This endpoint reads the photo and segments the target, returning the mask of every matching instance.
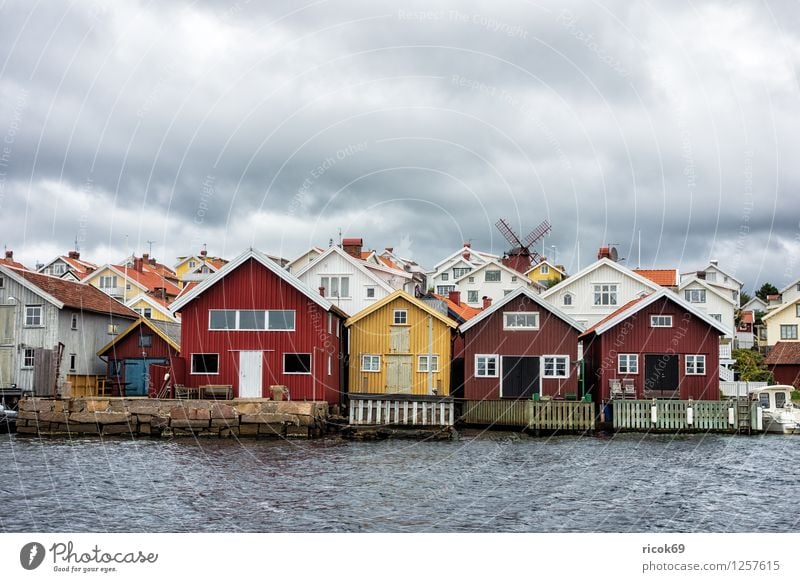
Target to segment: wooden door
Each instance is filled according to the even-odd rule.
[[[387,365],[387,393],[393,393],[410,394],[412,390],[411,382],[412,374],[412,356],[386,355]]]
[[[410,328],[406,326],[392,326],[390,329],[390,351],[393,353],[408,353],[410,350]]]
[[[524,399],[531,399],[534,394],[540,394],[540,357],[532,357],[502,356],[501,398]]]
[[[260,351],[241,351],[239,354],[239,372],[238,376],[239,386],[238,398],[262,398],[263,362],[263,353]]]
[[[679,359],[678,355],[666,354],[649,354],[645,356],[644,380],[645,398],[650,391],[653,396],[671,397],[676,396],[679,388]]]
[[[16,315],[15,306],[11,305],[0,305],[0,345],[15,345],[15,327]]]

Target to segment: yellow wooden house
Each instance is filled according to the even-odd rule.
[[[350,355],[349,370],[349,390],[351,394],[438,396],[448,396],[450,392],[450,369],[453,331],[457,323],[402,290],[398,290],[348,319],[344,324],[349,330]]]
[[[554,265],[544,259],[524,273],[531,280],[547,287],[557,284],[566,277],[564,267],[560,265]]]
[[[178,317],[173,316],[169,309],[168,304],[162,298],[144,294],[139,294],[125,303],[125,305],[133,310],[145,319],[167,322],[176,322],[180,321]]]

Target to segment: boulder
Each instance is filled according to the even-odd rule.
[[[110,406],[110,400],[86,400],[84,404],[84,410],[87,412],[105,412],[109,410]]]
[[[211,419],[234,419],[237,417],[236,410],[231,406],[224,404],[214,404],[211,408]]]
[[[75,423],[90,423],[94,422],[100,424],[109,424],[128,423],[130,416],[129,414],[122,412],[98,412],[94,413],[88,412],[83,412],[79,413],[70,413],[70,422]]]

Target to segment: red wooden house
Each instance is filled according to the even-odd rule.
[[[107,375],[113,384],[112,393],[122,396],[147,396],[149,389],[150,366],[157,365],[161,369],[170,369],[172,360],[179,356],[180,324],[141,318],[133,323],[97,352],[99,357],[107,362]],[[156,384],[160,384],[160,379],[154,378]]]
[[[715,400],[719,398],[719,338],[727,332],[720,322],[699,311],[671,290],[662,290],[631,301],[600,321],[581,336],[584,346],[586,382],[595,402],[602,402],[614,396],[625,396],[639,399],[662,398]]]
[[[270,385],[287,386],[291,400],[322,400],[339,404],[343,370],[342,320],[347,316],[332,303],[310,288],[259,251],[250,249],[177,299],[170,307],[181,314],[181,353],[186,369],[184,383],[188,388],[209,385],[231,385],[237,398],[264,398],[271,396]]]
[[[780,341],[771,347],[764,361],[768,368],[773,373],[775,384],[792,385],[796,388],[800,389],[800,342]]]
[[[464,344],[464,399],[469,400],[527,399],[544,396],[555,397],[578,397],[578,339],[583,330],[582,326],[528,288],[520,287],[460,326]]]

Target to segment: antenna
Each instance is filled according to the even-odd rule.
[[[76,234],[74,242],[74,249],[76,252],[79,251],[78,242],[78,238],[77,234]]]
[[[637,268],[641,268],[641,230],[639,230],[638,233],[638,253]]]
[[[339,247],[343,246],[342,245],[342,230],[340,226],[338,229],[338,231]]]
[[[147,242],[149,246],[148,249],[148,253],[151,257],[152,255],[152,244],[158,241],[149,240],[145,241]]]

